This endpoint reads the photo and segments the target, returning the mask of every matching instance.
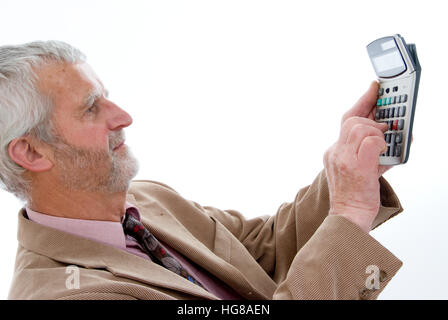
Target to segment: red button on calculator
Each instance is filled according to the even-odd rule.
[[[394,131],[398,130],[398,120],[395,120],[393,121],[392,130],[394,130]]]

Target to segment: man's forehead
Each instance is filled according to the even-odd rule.
[[[53,98],[57,99],[62,95],[66,98],[75,98],[80,96],[81,94],[84,98],[85,92],[93,89],[98,90],[102,90],[103,87],[101,82],[91,67],[86,63],[78,63],[74,64],[68,63],[55,63],[49,63],[43,66],[36,72],[38,77],[38,89]]]

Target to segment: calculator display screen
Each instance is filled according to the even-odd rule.
[[[367,46],[368,53],[374,68],[377,76],[382,77],[389,78],[397,76],[403,73],[407,68],[402,55],[394,37],[385,37],[376,40],[371,43]]]
[[[399,68],[403,68],[404,64],[401,55],[397,49],[390,51],[382,55],[372,58],[372,61],[377,72],[380,73],[385,71],[394,69]]]

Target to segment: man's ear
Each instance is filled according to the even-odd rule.
[[[36,141],[28,136],[22,136],[11,141],[8,147],[8,153],[12,160],[22,167],[32,172],[39,172],[46,171],[52,168],[53,164],[48,158],[43,151],[43,148],[35,148]]]

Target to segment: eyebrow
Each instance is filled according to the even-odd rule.
[[[96,89],[93,89],[95,90],[89,92],[83,100],[82,108],[88,106],[90,107],[97,99],[101,98],[103,94],[100,90]],[[109,93],[107,89],[104,89],[104,94],[106,98],[109,96]]]

